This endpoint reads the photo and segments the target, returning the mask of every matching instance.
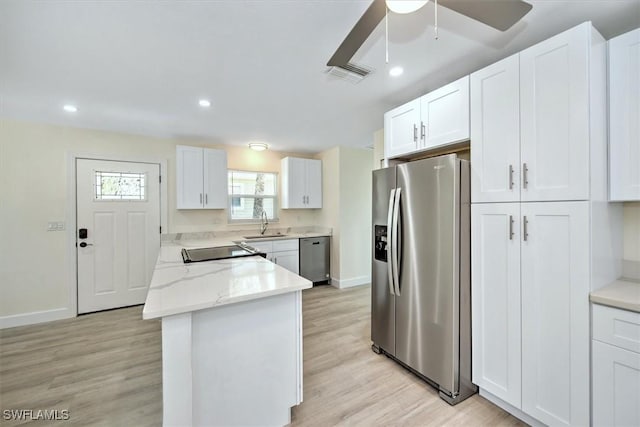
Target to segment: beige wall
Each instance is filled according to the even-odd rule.
[[[373,170],[382,168],[382,164],[384,160],[384,128],[377,130],[373,135]]]
[[[624,204],[623,212],[624,218],[624,260],[640,263],[640,202],[629,202]]]
[[[326,227],[331,227],[333,231],[331,249],[331,278],[339,278],[340,266],[340,241],[341,237],[340,220],[340,185],[339,147],[336,147],[320,153],[315,157],[322,161],[323,197],[323,207],[318,213],[317,221],[318,225]]]
[[[373,160],[372,150],[341,147],[334,147],[315,156],[323,161],[323,208],[318,215],[318,224],[333,228],[331,276],[333,285],[342,288],[361,284],[370,283],[371,259],[371,175]]]
[[[340,287],[344,287],[369,283],[371,279],[371,245],[372,237],[371,233],[372,215],[372,170],[373,154],[372,150],[340,147],[340,228],[341,232],[340,247]]]
[[[123,158],[165,160],[169,171],[163,173],[168,179],[168,232],[219,230],[255,226],[227,225],[227,214],[225,210],[179,211],[175,209],[175,148],[176,144],[208,146],[228,150],[228,168],[275,172],[280,172],[280,159],[287,154],[270,151],[260,153],[241,147],[210,145],[205,141],[162,139],[28,123],[0,120],[0,185],[2,189],[0,207],[0,323],[5,317],[37,312],[55,312],[57,317],[69,317],[76,289],[71,289],[73,271],[68,249],[69,241],[68,232],[46,232],[48,221],[68,221],[69,213],[70,176],[72,172],[69,161],[71,155],[85,155],[100,158]],[[280,210],[280,226],[311,225],[316,223],[318,210]],[[67,222],[67,228],[76,226]]]

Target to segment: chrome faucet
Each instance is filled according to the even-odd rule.
[[[261,223],[260,234],[263,235],[264,235],[267,229],[268,225],[267,214],[265,210],[262,210]]]

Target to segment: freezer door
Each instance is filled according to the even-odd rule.
[[[458,345],[459,317],[458,255],[459,227],[459,161],[454,154],[404,164],[397,167],[397,184],[401,191],[399,222],[399,294],[396,298],[396,357],[449,392],[458,391]]]
[[[391,264],[385,260],[385,253],[389,247],[387,238],[388,234],[388,214],[391,207],[389,203],[391,193],[395,188],[395,167],[373,171],[373,205],[372,214],[373,218],[372,237],[373,241],[372,268],[371,311],[371,337],[373,344],[381,348],[391,355],[395,354],[395,304],[394,297],[391,291],[388,272]],[[376,243],[379,247],[376,252]]]

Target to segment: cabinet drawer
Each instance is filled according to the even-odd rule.
[[[623,310],[597,304],[593,304],[593,339],[614,345],[621,348],[640,353],[640,313]]]
[[[260,251],[260,252],[269,253],[273,251],[273,248],[272,241],[262,241],[260,242],[248,242],[248,245]]]
[[[272,242],[273,246],[273,252],[286,251],[297,251],[298,247],[299,239],[289,239],[287,240],[278,240]]]

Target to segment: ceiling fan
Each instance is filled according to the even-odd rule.
[[[374,0],[329,60],[327,66],[334,66],[347,68],[352,57],[386,15],[387,9],[399,13],[409,13],[416,10],[425,5],[427,1],[412,0],[408,1]],[[437,5],[448,8],[504,32],[517,22],[532,9],[532,5],[522,0],[438,0]]]

